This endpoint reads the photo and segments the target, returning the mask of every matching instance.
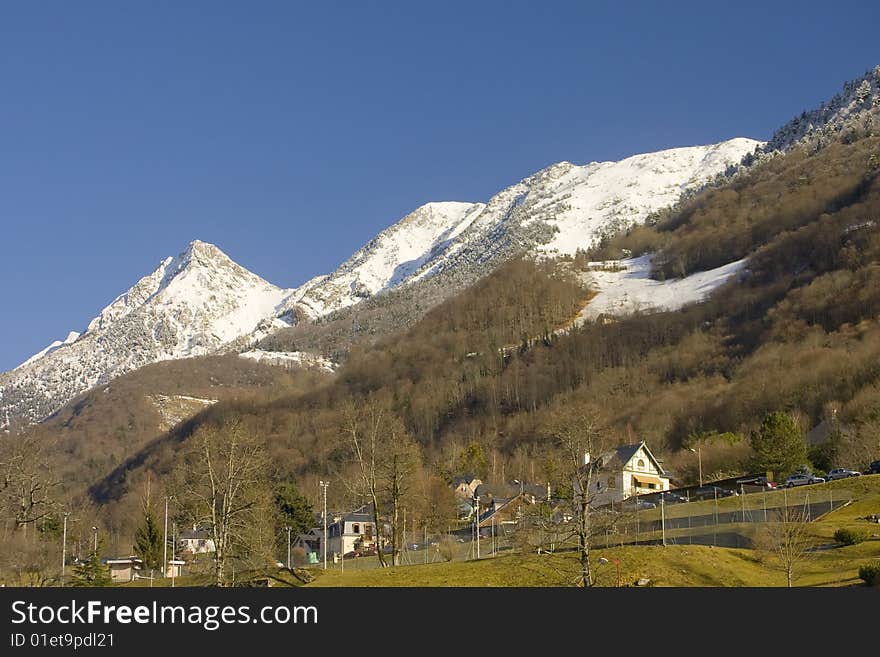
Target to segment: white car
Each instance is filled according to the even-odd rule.
[[[847,478],[851,477],[860,476],[861,474],[860,472],[844,468],[837,468],[830,470],[827,474],[827,480],[833,480]]]
[[[795,473],[788,477],[785,483],[785,487],[791,487],[825,482],[824,478],[802,473]]]

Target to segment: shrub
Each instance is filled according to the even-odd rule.
[[[880,562],[862,565],[859,570],[859,577],[869,586],[876,586],[880,585]]]
[[[866,537],[864,533],[844,528],[841,528],[836,531],[833,538],[839,543],[846,545],[855,545],[864,541]]]

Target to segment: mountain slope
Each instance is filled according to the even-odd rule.
[[[91,321],[83,334],[31,359],[11,372],[0,375],[0,403],[11,415],[35,422],[44,418],[78,393],[145,365],[165,360],[210,354],[241,335],[252,333],[268,318],[273,318],[285,299],[296,292],[274,286],[235,263],[215,246],[194,240],[187,249],[176,257],[163,259],[158,268],[112,302]]]
[[[633,156],[617,162],[595,162],[581,166],[565,162],[554,164],[497,193],[487,203],[427,203],[386,230],[352,256],[330,276],[306,288],[298,304],[307,316],[319,317],[353,305],[380,292],[420,280],[450,268],[470,273],[471,282],[490,272],[491,264],[521,251],[554,254],[573,254],[579,249],[587,249],[604,234],[645,221],[650,213],[675,203],[683,193],[701,186],[760,146],[761,142],[737,137],[719,144],[681,148]]]
[[[280,289],[236,264],[215,246],[196,240],[178,257],[164,259],[156,269],[103,309],[80,336],[72,333],[66,341],[55,343],[11,372],[0,375],[0,412],[27,422],[39,421],[84,390],[150,363],[228,351],[246,351],[263,338],[306,319],[319,318],[353,306],[376,295],[444,273],[455,272],[456,290],[471,284],[516,253],[570,254],[589,247],[605,233],[643,221],[649,214],[675,202],[685,192],[704,184],[760,145],[758,141],[740,138],[713,145],[689,147],[633,156],[619,162],[594,162],[580,167],[564,161],[551,166],[494,195],[487,203],[442,202],[425,204],[378,235],[328,276],[318,276],[297,289]]]

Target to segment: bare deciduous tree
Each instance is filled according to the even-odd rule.
[[[49,464],[48,452],[54,444],[47,439],[25,433],[14,440],[6,441],[0,452],[0,505],[8,509],[15,521],[17,528],[36,523],[50,516],[57,508],[56,501],[53,497],[53,491],[60,486],[60,482],[53,474]]]
[[[811,548],[816,544],[809,531],[809,522],[805,513],[798,507],[786,506],[777,510],[774,520],[763,526],[755,538],[756,546],[769,557],[768,561],[786,574],[787,587],[792,587],[800,565],[812,556]]]
[[[379,459],[380,467],[380,485],[382,494],[388,501],[391,508],[391,529],[392,565],[399,565],[401,560],[401,548],[405,541],[402,531],[401,506],[413,482],[415,472],[420,464],[420,456],[418,448],[413,439],[397,416],[392,416],[386,426],[385,447]]]
[[[578,586],[589,587],[594,585],[594,576],[591,560],[591,547],[597,536],[604,535],[608,529],[607,524],[613,520],[605,514],[599,514],[594,510],[598,488],[597,483],[601,457],[610,447],[610,439],[601,427],[598,410],[586,405],[573,404],[557,408],[544,428],[544,433],[553,440],[556,451],[554,462],[551,467],[555,470],[558,492],[564,503],[537,525],[545,539],[556,545],[574,542],[576,546],[578,567],[574,581]]]
[[[343,408],[341,428],[341,436],[352,456],[358,473],[355,479],[344,483],[357,495],[366,498],[371,502],[376,535],[378,561],[383,568],[387,566],[383,551],[384,533],[381,518],[379,462],[384,424],[388,417],[387,412],[383,405],[374,398],[361,405],[354,401],[347,402]]]
[[[191,438],[191,447],[181,464],[178,501],[190,521],[207,527],[215,547],[213,555],[213,579],[216,586],[225,585],[225,568],[230,558],[248,554],[254,527],[261,517],[260,511],[269,497],[266,483],[267,461],[263,445],[237,421],[231,421],[221,426],[202,426]]]

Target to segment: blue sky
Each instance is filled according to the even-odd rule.
[[[880,2],[779,3],[533,2],[254,2],[45,2],[0,3],[0,370],[9,369],[70,330],[81,330],[104,305],[194,238],[215,243],[237,261],[275,284],[292,287],[332,269],[381,229],[429,200],[481,200],[552,162],[606,160],[669,147],[709,143],[737,136],[767,138],[776,126],[838,92],[843,82],[880,63]]]

